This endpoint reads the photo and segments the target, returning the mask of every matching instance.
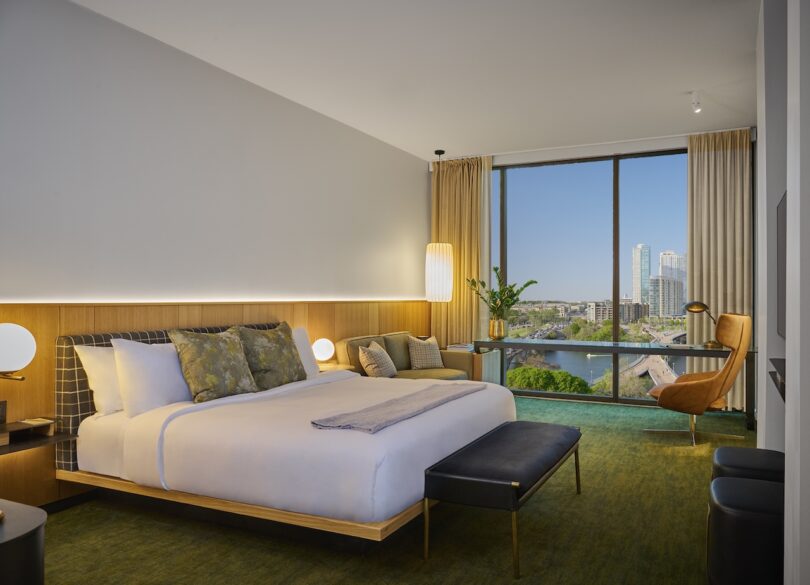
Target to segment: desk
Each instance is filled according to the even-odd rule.
[[[698,345],[627,342],[612,342],[515,338],[506,338],[499,340],[474,340],[474,351],[480,353],[482,349],[501,349],[500,382],[504,385],[506,374],[506,350],[511,349],[521,350],[599,353],[617,356],[621,354],[676,356],[712,358],[726,358],[730,353],[728,349],[711,349]],[[755,428],[754,412],[755,408],[755,362],[756,350],[749,350],[745,364],[745,384],[747,425],[750,430]],[[618,373],[614,367],[613,397],[603,401],[633,403],[638,403],[641,401],[619,398]],[[560,394],[554,392],[553,396],[559,398]]]

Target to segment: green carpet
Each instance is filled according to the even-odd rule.
[[[389,584],[454,583],[511,583],[510,514],[443,504],[432,509],[432,558],[426,562],[421,559],[422,519],[417,519],[384,542],[355,548],[306,531],[274,526],[271,531],[240,528],[115,501],[96,499],[51,515],[46,528],[46,578],[48,584],[164,584],[385,583]],[[652,408],[517,398],[519,418],[575,425],[582,429],[581,456],[583,494],[575,494],[573,460],[566,463],[520,512],[521,556],[524,583],[563,584],[705,584],[705,532],[711,452],[721,441],[690,447],[685,435],[650,435],[640,430],[647,427],[679,428],[687,426],[687,416]],[[699,418],[699,429],[738,434],[745,432],[744,418],[738,414],[714,413]],[[745,442],[730,441],[725,444],[754,445],[754,433],[747,433]]]

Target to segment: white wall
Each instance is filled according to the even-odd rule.
[[[785,340],[777,334],[777,305],[776,208],[785,191],[786,183],[787,49],[787,0],[769,0],[761,5],[757,46],[757,182],[756,295],[756,336],[755,345],[758,349],[757,362],[757,443],[759,447],[785,451],[785,405],[768,373],[772,368],[768,359],[785,356]]]
[[[417,158],[215,68],[155,40],[64,0],[0,0],[0,291],[0,302],[19,301],[330,299],[424,298],[424,247],[429,237],[428,164]]]
[[[810,305],[807,301],[810,297],[810,32],[810,0],[788,0],[787,181],[788,204],[787,265],[787,322],[786,357],[787,363],[785,515],[785,583],[789,585],[803,585],[810,582],[810,393]]]

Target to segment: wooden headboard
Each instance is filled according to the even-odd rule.
[[[22,372],[27,377],[24,382],[0,381],[0,400],[8,400],[8,421],[40,416],[56,417],[55,379],[56,363],[55,341],[59,336],[89,335],[115,331],[146,331],[176,328],[212,327],[226,323],[235,324],[264,323],[287,321],[292,327],[306,327],[312,339],[326,337],[333,340],[352,336],[408,329],[418,336],[430,334],[430,304],[424,301],[336,301],[332,302],[205,303],[103,304],[0,304],[0,321],[17,323],[29,329],[35,336],[38,348],[34,361]],[[0,457],[0,497],[37,506],[74,494],[76,488],[55,479],[55,450],[50,446]]]

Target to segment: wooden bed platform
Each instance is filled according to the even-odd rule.
[[[177,491],[165,490],[143,486],[119,478],[81,471],[56,470],[56,480],[81,484],[160,499],[247,516],[366,539],[374,541],[382,541],[414,518],[422,514],[422,501],[417,502],[402,512],[384,521],[364,523],[293,512]]]

